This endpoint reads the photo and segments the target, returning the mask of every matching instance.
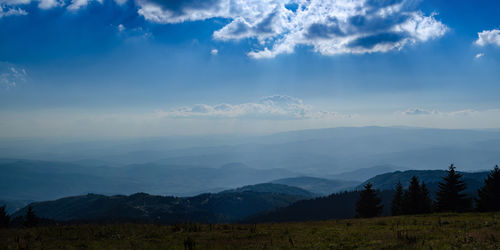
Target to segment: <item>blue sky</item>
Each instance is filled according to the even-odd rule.
[[[500,1],[392,0],[354,0],[350,1],[296,0],[243,1],[239,0],[71,0],[0,0],[0,136],[142,136],[219,133],[263,133],[297,129],[343,126],[412,126],[454,128],[500,128],[500,16]]]

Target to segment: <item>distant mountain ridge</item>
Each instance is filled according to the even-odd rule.
[[[362,168],[351,171],[344,172],[339,174],[330,175],[326,176],[330,179],[347,180],[357,181],[362,182],[377,175],[395,171],[398,170],[403,170],[401,169],[403,168],[392,165],[377,165],[379,166],[375,166],[366,168]]]
[[[70,163],[24,160],[5,160],[0,160],[0,199],[15,200],[48,200],[90,193],[111,194],[130,194],[138,192],[144,192],[163,195],[189,196],[207,192],[215,192],[244,185],[248,185],[267,182],[278,178],[298,176],[299,174],[283,169],[253,169],[242,163],[231,163],[218,168],[149,164],[137,164],[120,167],[101,167],[85,166]]]
[[[285,185],[297,187],[308,191],[314,193],[323,195],[327,195],[341,191],[347,190],[355,187],[361,182],[354,181],[350,181],[336,180],[321,178],[305,176],[296,177],[280,179],[271,181],[271,183],[283,184]]]

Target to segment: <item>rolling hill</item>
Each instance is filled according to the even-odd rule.
[[[381,190],[393,190],[397,183],[401,182],[406,189],[412,176],[417,176],[420,181],[424,181],[432,195],[438,190],[438,183],[442,181],[442,177],[446,176],[446,171],[442,170],[409,170],[407,171],[399,171],[378,175],[369,179],[357,187],[357,189],[361,189],[365,183],[369,182],[372,183],[374,188]],[[477,194],[477,190],[484,184],[484,180],[489,172],[477,172],[473,173],[465,172],[458,172],[463,175],[463,179],[467,185],[466,191],[469,195],[474,196]]]
[[[30,203],[38,217],[59,221],[138,222],[170,223],[185,222],[203,222],[207,223],[228,222],[240,220],[254,214],[286,206],[300,200],[310,198],[313,194],[298,188],[275,184],[263,184],[254,186],[249,186],[213,194],[208,193],[186,198],[167,196],[158,196],[141,193],[130,195],[118,195],[110,196],[91,194],[69,197],[51,201]],[[25,215],[27,206],[13,214],[13,217]]]

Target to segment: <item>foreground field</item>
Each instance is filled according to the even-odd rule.
[[[165,226],[130,224],[100,225],[56,226],[42,227],[27,229],[0,229],[0,249],[80,249],[84,248],[97,249],[293,249],[351,249],[355,248],[370,249],[493,249],[500,247],[500,213],[469,213],[467,214],[439,214],[416,216],[386,217],[370,219],[335,220],[315,222],[244,225],[223,225],[189,224]]]

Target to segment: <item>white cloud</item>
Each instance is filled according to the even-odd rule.
[[[466,116],[476,114],[480,111],[478,111],[471,109],[460,110],[447,112],[441,112],[436,110],[432,110],[419,108],[409,108],[411,109],[397,113],[404,115],[427,115],[448,116]]]
[[[14,65],[9,63],[0,63],[0,87],[6,89],[10,89],[16,87],[19,83],[28,81],[27,80],[27,73],[25,69]]]
[[[479,113],[479,111],[471,109],[466,109],[464,110],[453,111],[451,112],[445,113],[446,115],[453,116],[467,116],[477,114]]]
[[[19,8],[8,8],[1,5],[0,6],[0,18],[4,17],[13,16],[25,15],[29,14],[24,10]]]
[[[39,2],[38,7],[42,9],[48,9],[64,5],[64,1],[62,0],[39,0]]]
[[[208,0],[203,2],[191,0],[180,2],[168,2],[157,0],[138,0],[139,12],[148,21],[160,23],[174,23],[204,20],[212,18],[229,18],[231,22],[213,33],[213,38],[219,40],[257,39],[258,43],[255,50],[247,54],[255,58],[267,58],[274,57],[279,54],[292,53],[297,45],[303,45],[312,46],[314,51],[324,55],[332,55],[346,53],[361,53],[384,52],[401,49],[407,45],[426,41],[443,36],[448,30],[447,26],[435,19],[435,13],[428,16],[417,10],[413,10],[414,1],[408,0],[383,1],[363,0],[340,0],[336,1],[318,0],[278,0],[256,1],[234,0]],[[297,4],[295,9],[287,8],[287,4]]]
[[[271,58],[281,54],[293,53],[297,46],[310,46],[315,52],[325,55],[332,55],[349,53],[358,54],[400,50],[406,46],[428,41],[443,36],[449,28],[436,18],[435,12],[427,16],[416,8],[415,0],[257,0],[188,0],[176,1],[154,0],[134,0],[138,14],[150,22],[168,24],[206,20],[216,18],[228,19],[228,23],[218,30],[213,32],[213,39],[223,41],[233,41],[249,39],[254,47],[247,55],[254,58]],[[11,5],[27,4],[34,1],[39,2],[40,8],[51,8],[63,5],[63,0],[0,0],[0,4]],[[73,11],[86,7],[89,3],[95,1],[101,3],[105,0],[67,0],[69,4],[66,9]],[[482,32],[478,44],[486,44],[487,35]],[[128,0],[109,0],[121,5]]]
[[[434,110],[430,110],[419,108],[411,108],[405,111],[400,112],[401,114],[406,115],[424,115],[437,114],[438,112]]]
[[[68,5],[67,9],[70,10],[75,11],[87,6],[90,2],[95,1],[93,0],[71,0],[71,4],[69,5]],[[102,4],[104,0],[94,0]]]
[[[496,29],[492,29],[494,30],[485,30],[481,32],[478,33],[478,38],[475,42],[477,45],[482,46],[493,45],[500,46],[500,30]]]
[[[188,107],[182,107],[167,111],[159,111],[157,116],[171,118],[236,118],[259,119],[332,119],[340,117],[346,117],[346,115],[339,114],[335,112],[325,111],[314,111],[310,105],[304,104],[302,100],[293,97],[281,95],[275,95],[261,98],[257,103],[229,104],[224,103],[215,105],[200,104]]]
[[[479,53],[477,54],[476,54],[474,58],[477,59],[479,59],[485,55],[484,53]]]
[[[212,49],[211,52],[212,55],[217,55],[219,51],[216,49]]]
[[[125,30],[125,26],[123,24],[119,24],[118,27],[117,26],[119,32],[123,32]]]

